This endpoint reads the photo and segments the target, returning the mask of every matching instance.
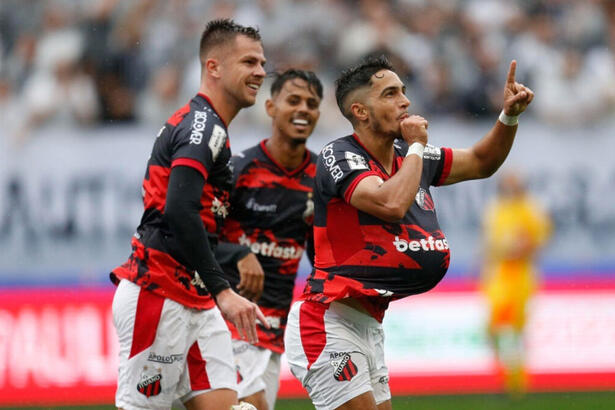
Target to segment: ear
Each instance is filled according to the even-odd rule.
[[[356,102],[350,106],[350,111],[351,113],[357,120],[362,121],[366,121],[368,118],[368,112],[367,108],[364,104]]]
[[[205,71],[207,75],[215,78],[220,78],[220,64],[218,60],[218,59],[213,58],[209,58],[205,61],[204,68],[205,66]]]
[[[274,117],[275,113],[275,106],[272,100],[271,99],[267,99],[265,103],[265,106],[267,114],[272,118]]]

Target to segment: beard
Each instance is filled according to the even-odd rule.
[[[372,109],[370,109],[370,118],[374,120],[370,121],[371,129],[374,133],[378,135],[382,135],[386,138],[395,139],[402,139],[401,129],[399,126],[397,130],[386,130],[385,125],[385,121],[378,120]]]
[[[256,98],[252,99],[243,94],[242,92],[234,88],[229,87],[225,87],[226,93],[231,97],[233,101],[236,105],[240,109],[246,108],[252,106],[256,102]]]

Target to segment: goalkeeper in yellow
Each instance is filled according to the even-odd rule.
[[[501,177],[498,187],[498,196],[488,207],[484,221],[484,235],[485,263],[482,271],[481,284],[489,305],[489,315],[488,332],[496,357],[500,372],[504,379],[507,392],[513,396],[523,395],[527,387],[527,377],[524,367],[523,340],[523,331],[526,320],[526,307],[537,286],[535,259],[538,252],[545,244],[550,235],[551,222],[548,216],[536,202],[527,194],[522,181],[516,174],[508,173]]]

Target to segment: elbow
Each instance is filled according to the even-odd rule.
[[[379,218],[387,222],[396,222],[402,219],[406,214],[408,210],[408,206],[403,204],[399,204],[395,205],[389,206],[383,209],[381,214]]]

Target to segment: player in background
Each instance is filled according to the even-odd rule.
[[[388,372],[384,359],[384,337],[381,322],[390,301],[430,290],[442,279],[449,265],[449,244],[439,226],[430,192],[430,185],[443,185],[491,176],[508,156],[517,130],[518,117],[532,100],[533,91],[515,81],[516,62],[512,61],[504,89],[503,109],[493,128],[479,141],[467,149],[438,148],[428,144],[427,122],[423,117],[408,114],[410,103],[405,94],[405,87],[387,60],[382,57],[367,59],[357,66],[344,71],[336,83],[336,98],[341,111],[353,126],[354,134],[335,140],[323,148],[318,158],[314,192],[315,212],[314,226],[315,264],[302,298],[291,307],[285,337],[286,352],[291,371],[303,384],[317,409],[391,409]]]
[[[199,93],[187,104],[168,119],[158,134],[148,164],[143,184],[144,214],[132,241],[132,253],[128,261],[111,272],[111,280],[118,285],[113,302],[113,317],[120,343],[118,388],[116,394],[116,405],[120,408],[170,408],[174,399],[179,399],[189,409],[228,409],[237,403],[237,384],[230,334],[222,316],[234,323],[242,337],[252,343],[258,341],[255,322],[266,320],[256,305],[235,293],[230,287],[213,255],[218,230],[226,216],[232,173],[229,164],[231,155],[227,126],[241,109],[254,104],[258,90],[265,77],[263,48],[258,30],[236,24],[231,20],[215,20],[208,23],[201,37],[199,53],[202,71]]]
[[[527,305],[536,289],[537,272],[535,266],[537,254],[549,238],[551,229],[551,220],[536,200],[529,195],[519,175],[512,172],[507,172],[501,176],[498,182],[498,195],[488,206],[483,223],[483,243],[485,261],[482,272],[481,287],[485,294],[489,307],[488,335],[493,347],[500,373],[503,378],[506,391],[514,398],[523,395],[527,388],[527,376],[524,366],[523,332],[526,321]]]
[[[277,75],[271,86],[271,98],[266,101],[266,110],[272,121],[271,136],[232,158],[234,177],[230,202],[231,209],[221,234],[221,241],[216,254],[230,283],[240,294],[257,302],[269,323],[270,329],[257,325],[259,342],[253,345],[242,340],[236,328],[230,323],[239,381],[239,399],[254,404],[259,410],[274,409],[279,383],[280,357],[284,350],[283,336],[293,295],[294,284],[301,257],[307,245],[309,259],[313,262],[313,181],[316,169],[316,155],[306,148],[307,139],[312,133],[320,115],[319,108],[323,93],[322,83],[312,71],[290,69]]]

